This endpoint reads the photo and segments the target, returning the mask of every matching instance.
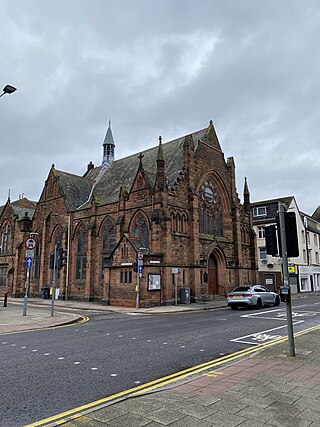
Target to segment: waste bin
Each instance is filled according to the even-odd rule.
[[[190,288],[181,288],[180,291],[180,296],[181,304],[190,304]]]
[[[48,287],[45,287],[41,288],[41,298],[44,299],[49,299],[50,295],[50,288]]]

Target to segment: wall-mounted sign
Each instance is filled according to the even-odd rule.
[[[179,268],[172,268],[172,274],[178,274],[179,272]]]
[[[288,268],[288,272],[292,274],[295,274],[296,273],[295,269],[295,265],[289,265]]]

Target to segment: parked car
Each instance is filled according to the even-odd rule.
[[[279,306],[280,304],[280,298],[278,294],[260,285],[250,285],[246,286],[241,286],[236,288],[231,292],[227,294],[227,302],[228,306],[232,309],[238,309],[238,307],[252,307],[261,308],[268,305]]]

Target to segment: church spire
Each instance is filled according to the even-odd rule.
[[[103,144],[103,157],[101,169],[104,171],[108,169],[111,165],[114,159],[114,151],[115,145],[111,128],[111,119],[109,119],[109,123],[106,135]]]

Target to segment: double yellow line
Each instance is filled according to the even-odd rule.
[[[103,407],[109,402],[118,400],[118,399],[130,396],[136,396],[165,386],[193,375],[215,367],[220,365],[225,364],[269,347],[285,342],[288,339],[287,336],[272,340],[266,343],[247,348],[236,352],[201,364],[146,383],[89,403],[72,409],[48,418],[36,422],[25,426],[26,427],[49,427],[57,426],[78,418],[93,410],[97,410]],[[318,325],[296,333],[293,335],[298,336],[306,334],[313,331],[320,330],[320,325]]]

